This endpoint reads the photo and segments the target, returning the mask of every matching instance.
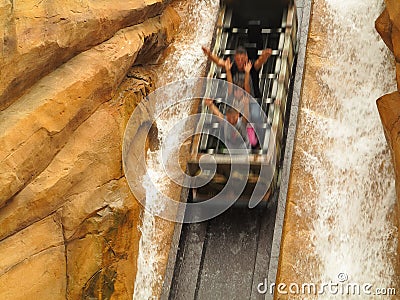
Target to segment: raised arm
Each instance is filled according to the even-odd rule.
[[[207,48],[203,46],[202,49],[204,53],[208,58],[209,59],[218,65],[218,66],[223,67],[225,66],[225,60],[222,59],[215,55],[211,53],[210,49]]]
[[[228,86],[228,91],[230,95],[232,92],[232,88],[233,88],[232,84],[233,84],[233,79],[231,71],[231,66],[232,68],[233,63],[231,63],[229,56],[225,61],[225,67],[224,65],[226,72],[226,81],[230,83]]]
[[[229,56],[224,62],[224,66],[226,71],[226,76],[227,76],[226,80],[231,83],[233,83],[232,73],[231,72],[231,68],[233,64],[230,60]]]
[[[249,61],[245,63],[244,69],[245,71],[244,86],[243,88],[245,89],[247,93],[251,94],[250,79],[250,72],[252,67],[252,63]]]
[[[264,50],[263,49],[262,53],[255,62],[254,65],[255,70],[260,70],[263,64],[267,62],[268,58],[272,55],[272,49],[268,48]]]
[[[205,100],[206,107],[207,105],[209,109],[213,114],[222,119],[224,119],[224,116],[214,104],[212,99],[205,99]]]

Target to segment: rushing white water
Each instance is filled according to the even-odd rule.
[[[194,77],[203,76],[206,59],[201,49],[201,45],[210,46],[219,4],[219,0],[191,0],[174,2],[174,6],[182,20],[180,32],[170,47],[170,52],[162,64],[157,68],[158,78],[158,87],[177,80]],[[163,274],[169,249],[166,248],[172,235],[165,228],[167,222],[156,217],[147,211],[143,212],[141,230],[142,234],[139,247],[138,268],[135,282],[134,299],[155,299],[159,297]],[[148,165],[147,174],[141,182],[146,190],[146,206],[158,211],[163,210],[163,204],[159,193],[168,193],[170,182],[160,165],[161,157],[160,151],[148,152]],[[164,141],[164,137],[172,126],[189,114],[190,107],[183,105],[176,106],[173,113],[166,113],[157,120],[158,136],[161,145]],[[151,181],[158,186],[156,191],[152,186]]]
[[[328,29],[328,40],[326,50],[322,57],[329,57],[332,65],[326,65],[318,75],[324,91],[317,100],[321,106],[316,113],[309,109],[302,110],[307,117],[307,126],[319,132],[312,146],[313,151],[306,153],[306,169],[313,177],[316,184],[315,192],[317,195],[312,237],[313,245],[320,269],[313,276],[316,282],[337,281],[339,273],[345,273],[348,277],[348,281],[361,284],[369,283],[375,287],[393,287],[395,272],[391,258],[396,248],[394,240],[395,229],[389,219],[389,214],[395,202],[395,187],[390,155],[381,124],[375,102],[381,95],[396,90],[394,66],[388,50],[374,29],[374,21],[383,9],[383,0],[325,0],[327,10],[324,24]]]

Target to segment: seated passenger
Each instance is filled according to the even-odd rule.
[[[244,114],[244,121],[247,125],[248,121],[247,119],[250,115],[249,108],[249,99],[245,95],[242,90],[243,88],[247,93],[251,94],[250,79],[250,73],[252,66],[251,62],[249,60],[244,67],[245,75],[243,84],[235,84],[241,88],[235,88],[233,94],[234,99],[238,100],[242,105],[242,110]],[[233,63],[232,64],[229,57],[225,62],[225,68],[228,82],[233,83],[233,78],[231,70]],[[232,94],[232,86],[229,86],[228,90],[229,94]]]
[[[249,141],[252,147],[256,147],[259,144],[255,134],[254,128],[249,124],[250,112],[250,104],[249,99],[244,93],[242,89],[244,89],[247,93],[251,94],[250,81],[250,74],[252,67],[252,63],[249,61],[247,61],[244,66],[244,70],[245,74],[243,86],[238,85],[241,89],[235,87],[233,93],[232,92],[232,86],[229,86],[228,91],[230,95],[233,94],[233,99],[237,101],[241,105],[241,109],[240,109],[243,113],[242,118],[243,116],[243,121],[247,126],[247,133]],[[232,73],[231,72],[232,64],[229,58],[225,62],[225,68],[227,76],[227,82],[233,83]]]
[[[240,148],[243,139],[246,149],[250,149],[250,143],[247,134],[246,124],[241,120],[243,119],[239,116],[239,112],[235,108],[228,106],[226,112],[225,117],[214,104],[212,99],[206,99],[205,103],[209,108],[209,110],[221,120],[226,119],[236,130],[232,128],[225,123],[223,127],[223,132],[225,139],[226,146],[229,148]],[[242,139],[238,137],[238,133],[241,135]]]
[[[249,61],[246,49],[242,47],[238,47],[235,51],[234,62],[231,66],[231,70],[232,80],[233,83],[242,87],[251,94],[254,98],[261,98],[261,93],[259,87],[259,78],[258,74],[263,64],[267,62],[272,53],[272,49],[269,48],[262,51],[262,54],[258,58],[253,64]],[[210,59],[219,66],[225,68],[226,66],[226,60],[223,59],[211,53],[210,48],[202,47],[203,51],[207,56]],[[249,87],[250,93],[245,85],[245,76],[246,78],[245,70],[246,64],[250,69]],[[251,64],[249,67],[249,63]]]

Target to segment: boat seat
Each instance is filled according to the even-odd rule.
[[[244,46],[247,52],[248,56],[250,60],[256,60],[258,57],[258,50],[260,50],[256,47],[258,46],[257,43],[246,43],[242,46]],[[261,47],[262,49],[262,46]]]
[[[255,43],[256,45],[257,50],[259,50],[263,49],[263,39],[262,32],[261,21],[259,20],[250,20],[248,23],[248,39],[249,43]]]

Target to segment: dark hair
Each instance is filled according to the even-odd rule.
[[[243,54],[247,55],[247,50],[242,46],[240,46],[235,49],[235,54]]]
[[[238,110],[231,106],[227,106],[226,109],[225,114],[239,114]]]

